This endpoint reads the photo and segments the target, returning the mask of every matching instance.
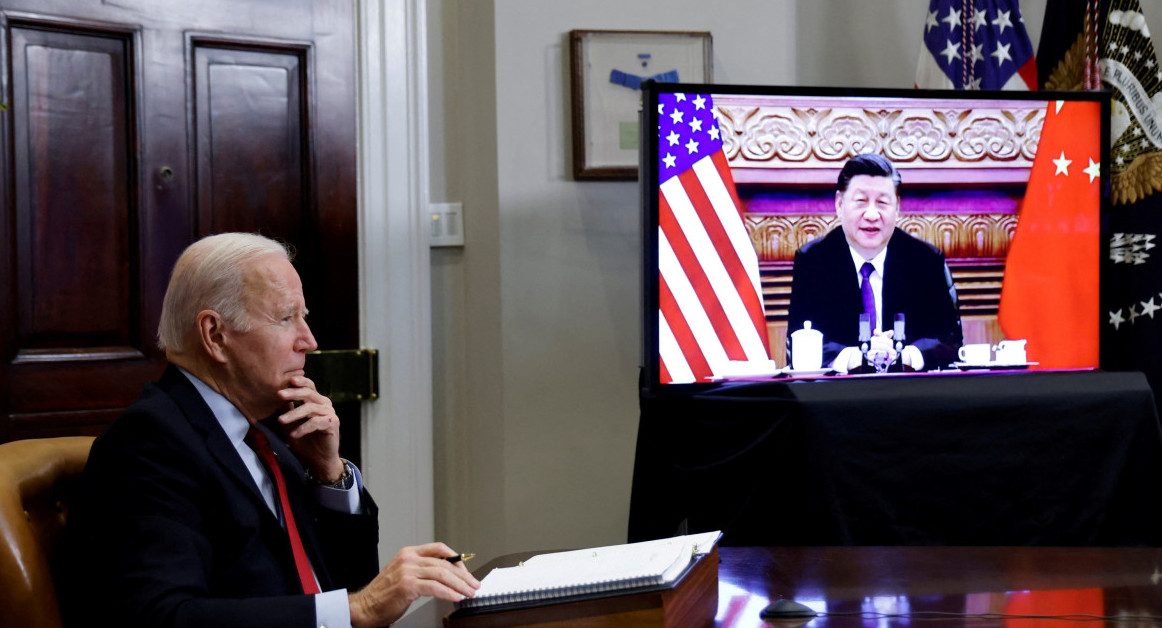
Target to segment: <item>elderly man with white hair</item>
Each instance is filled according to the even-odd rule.
[[[207,237],[189,246],[177,261],[164,300],[158,339],[170,365],[95,443],[82,479],[81,498],[70,513],[68,582],[64,603],[71,625],[293,627],[386,626],[401,616],[415,599],[427,595],[458,602],[480,586],[463,565],[444,560],[457,554],[441,542],[402,549],[382,570],[378,570],[376,509],[356,467],[339,456],[339,419],[331,403],[304,374],[305,353],[318,347],[307,323],[301,282],[286,247],[261,235],[230,233]]]

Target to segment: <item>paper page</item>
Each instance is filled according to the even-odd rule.
[[[721,535],[720,531],[637,543],[537,555],[516,567],[493,569],[482,581],[482,585],[468,606],[485,605],[494,597],[502,602],[602,591],[672,582],[685,570],[694,555],[709,552]]]

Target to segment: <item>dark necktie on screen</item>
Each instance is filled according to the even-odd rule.
[[[876,312],[874,295],[870,281],[870,275],[876,270],[871,262],[865,262],[860,269],[860,274],[862,278],[861,284],[861,288],[864,313],[868,314],[872,330],[878,328],[878,320]]]
[[[296,525],[290,506],[285,480],[275,458],[275,455],[265,434],[257,428],[252,426],[244,440],[249,447],[254,450],[274,480],[277,489],[279,502],[293,554],[299,578],[305,593],[310,594],[321,593],[312,571],[311,566]]]

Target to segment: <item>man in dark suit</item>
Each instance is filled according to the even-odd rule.
[[[824,364],[844,373],[863,364],[860,337],[860,314],[869,313],[871,338],[867,341],[869,355],[880,355],[918,371],[944,367],[955,360],[963,336],[954,289],[943,255],[931,245],[898,229],[900,174],[891,162],[878,154],[863,154],[850,159],[839,173],[835,204],[841,227],[803,246],[795,255],[788,327],[788,334],[802,328],[806,320],[824,336]],[[906,343],[899,354],[893,338],[896,314],[904,314]]]
[[[463,566],[444,559],[456,554],[441,542],[403,549],[379,571],[377,509],[355,466],[339,457],[339,420],[331,403],[302,372],[306,352],[317,348],[307,323],[301,283],[286,249],[277,242],[252,234],[220,234],[193,243],[178,260],[165,296],[158,338],[170,364],[160,380],[152,385],[95,441],[68,524],[70,573],[63,605],[72,625],[256,627],[385,626],[396,620],[421,595],[456,601],[472,595],[479,584]]]

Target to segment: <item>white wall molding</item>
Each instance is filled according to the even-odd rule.
[[[362,431],[363,472],[368,486],[380,505],[380,535],[381,563],[385,563],[400,547],[433,540],[434,530],[430,262],[424,209],[428,206],[429,188],[425,1],[421,0],[358,0],[357,26],[359,146],[360,319],[362,344],[380,349],[380,400],[364,404]]]

